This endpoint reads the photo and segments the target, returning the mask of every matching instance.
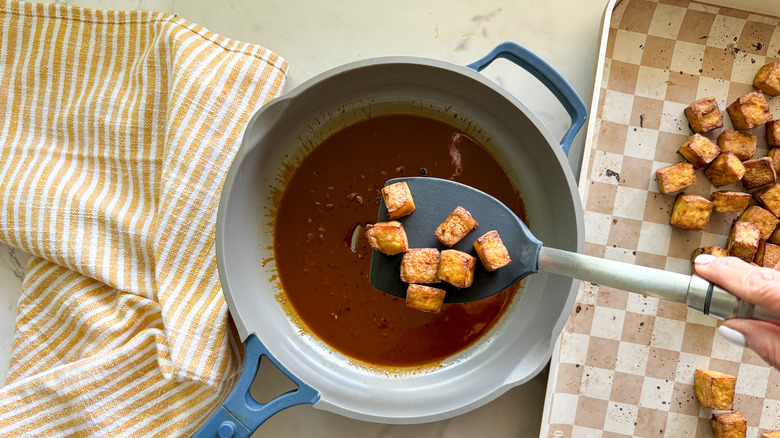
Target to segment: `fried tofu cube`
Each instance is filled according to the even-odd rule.
[[[756,90],[739,97],[739,98],[726,108],[732,122],[734,128],[742,131],[751,129],[764,124],[773,119],[769,106],[762,91]]]
[[[697,133],[692,136],[680,147],[678,152],[689,162],[696,168],[703,168],[713,161],[721,152],[720,147],[707,138]]]
[[[778,245],[780,245],[780,227],[777,227],[767,239],[766,242]]]
[[[467,210],[459,205],[437,228],[434,233],[438,240],[447,247],[451,247],[461,240],[472,230],[478,226],[477,222]]]
[[[441,251],[441,261],[439,265],[438,275],[440,279],[459,288],[466,288],[472,286],[476,264],[476,258],[464,252],[452,249]]]
[[[748,193],[733,191],[718,191],[711,194],[710,200],[713,204],[713,210],[716,212],[728,213],[729,212],[740,212],[746,209],[752,196]]]
[[[772,183],[776,181],[777,177],[775,172],[772,158],[768,157],[761,157],[763,158],[754,159],[742,162],[745,168],[745,172],[742,179],[743,185],[748,189],[755,189]]]
[[[774,183],[759,189],[753,193],[754,199],[765,208],[771,212],[776,216],[780,217],[780,184]]]
[[[688,195],[681,193],[677,195],[672,211],[670,222],[672,226],[693,230],[704,230],[709,221],[713,206],[711,202],[705,198],[697,195]]]
[[[739,216],[738,221],[751,223],[759,229],[759,240],[763,241],[767,240],[777,227],[780,222],[780,220],[769,211],[759,206],[751,205]]]
[[[728,251],[721,247],[716,245],[710,246],[700,247],[692,252],[691,259],[692,264],[698,255],[705,254],[711,255],[715,257],[725,257],[729,256]]]
[[[757,265],[765,267],[773,268],[780,263],[780,246],[775,244],[763,242],[759,244],[759,246],[755,256],[754,257],[754,261]]]
[[[440,252],[434,248],[416,248],[407,250],[403,255],[400,270],[401,281],[407,283],[437,283],[441,281],[438,275],[440,260]]]
[[[714,438],[745,438],[747,430],[747,422],[744,416],[739,412],[735,412],[731,413],[716,413],[711,416],[711,425]]]
[[[704,172],[715,187],[720,187],[736,183],[741,180],[745,172],[745,168],[741,161],[732,152],[724,152],[711,162]]]
[[[722,152],[728,151],[734,153],[740,160],[744,161],[753,158],[757,147],[757,136],[749,133],[745,133],[734,130],[723,130],[717,139],[717,143]]]
[[[411,192],[406,181],[400,182],[383,187],[381,191],[384,202],[390,219],[396,219],[408,215],[414,211],[415,206]]]
[[[499,234],[496,230],[491,230],[475,240],[473,244],[478,257],[487,271],[494,271],[512,263],[508,251]]]
[[[684,162],[658,169],[656,173],[660,193],[667,194],[681,190],[696,183],[697,180],[693,165],[687,162]]]
[[[396,221],[389,221],[368,225],[365,234],[370,246],[374,249],[386,255],[394,255],[408,251],[408,239],[402,224]]]
[[[766,141],[768,146],[773,147],[780,147],[780,120],[772,120],[766,123]]]
[[[432,313],[439,313],[443,305],[446,293],[446,291],[438,288],[416,284],[410,284],[407,289],[406,302],[406,306],[414,309]]]
[[[720,410],[729,410],[733,409],[733,401],[735,393],[736,377],[728,374],[713,370],[701,369],[696,369],[694,375],[694,383],[695,395],[702,406],[713,409]]]
[[[769,96],[776,96],[780,95],[780,63],[772,62],[761,67],[755,77],[753,82],[753,86]]]
[[[737,221],[733,226],[730,232],[727,242],[727,249],[730,255],[740,258],[747,262],[752,262],[757,251],[760,241],[759,237],[760,233],[759,229],[755,225],[750,223]]]
[[[775,171],[776,175],[780,175],[780,148],[775,147],[770,149],[767,154],[767,157],[771,158],[773,161],[773,167]]]
[[[693,131],[697,133],[702,133],[711,131],[723,127],[723,116],[719,109],[717,101],[714,97],[706,97],[697,100],[688,106],[684,111],[685,114]]]

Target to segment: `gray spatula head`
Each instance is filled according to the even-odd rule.
[[[491,230],[498,232],[508,250],[512,263],[495,271],[487,271],[478,259],[472,286],[460,289],[443,282],[430,285],[447,291],[445,303],[469,302],[486,298],[499,292],[525,277],[538,271],[538,256],[543,244],[532,235],[524,223],[507,207],[492,196],[466,185],[449,180],[427,177],[411,177],[387,180],[385,186],[406,180],[417,208],[411,214],[396,220],[402,223],[407,235],[410,248],[436,248],[440,250],[448,249],[433,235],[436,229],[456,207],[460,206],[468,210],[477,222],[479,226],[451,248],[462,251],[477,257],[473,244],[476,239]],[[373,251],[370,270],[370,282],[375,288],[405,299],[408,285],[400,280],[401,254],[390,256]],[[385,205],[381,202],[377,222],[390,221]]]

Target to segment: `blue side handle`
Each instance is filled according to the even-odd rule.
[[[571,118],[571,125],[561,140],[560,145],[567,157],[574,138],[584,124],[587,116],[587,110],[583,101],[571,85],[550,65],[533,52],[514,42],[503,42],[497,46],[489,53],[479,60],[466,66],[479,72],[485,68],[495,60],[499,58],[507,59],[530,73],[548,88],[564,107]]]
[[[246,350],[246,355],[244,367],[238,383],[227,399],[212,415],[193,437],[200,438],[247,438],[269,418],[280,411],[292,406],[308,403],[313,404],[319,400],[319,393],[291,373],[276,360],[253,333],[245,340]],[[296,390],[283,394],[264,404],[257,402],[249,393],[250,386],[254,380],[263,356],[272,361],[274,365],[298,386]]]

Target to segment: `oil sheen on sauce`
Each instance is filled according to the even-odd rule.
[[[446,305],[438,315],[406,308],[404,300],[374,289],[368,280],[371,250],[363,234],[365,224],[376,222],[380,200],[380,190],[387,179],[402,176],[428,176],[452,179],[473,186],[498,198],[523,219],[525,215],[522,199],[500,165],[486,149],[460,130],[440,121],[416,115],[384,115],[355,123],[331,135],[304,158],[287,183],[280,201],[275,222],[275,257],[280,280],[287,299],[307,328],[328,345],[351,358],[381,366],[413,366],[435,363],[464,349],[485,334],[500,318],[516,292],[516,287],[477,302]],[[472,212],[478,222],[478,212]]]

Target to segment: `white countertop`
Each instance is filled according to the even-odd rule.
[[[56,0],[56,2],[102,9],[144,9],[173,13],[228,37],[265,46],[287,59],[290,65],[287,90],[330,68],[355,60],[388,55],[411,55],[441,59],[460,64],[468,64],[480,58],[501,42],[511,40],[525,46],[547,61],[571,83],[589,108],[593,89],[601,21],[607,0],[560,0],[554,3],[525,0],[431,0],[427,1],[399,0],[391,2],[344,0],[339,1],[295,0],[229,0],[225,1],[187,0],[134,1],[112,0]],[[484,407],[450,420],[421,425],[393,426],[359,422],[315,409],[308,405],[291,408],[273,417],[260,428],[254,436],[385,437],[538,436],[546,382],[542,376],[513,389]],[[565,110],[539,82],[509,62],[499,61],[482,72],[516,96],[560,139],[570,123]],[[0,244],[0,384],[4,381],[9,359],[16,307],[27,255]],[[577,167],[584,143],[582,131],[575,139],[570,160]]]

